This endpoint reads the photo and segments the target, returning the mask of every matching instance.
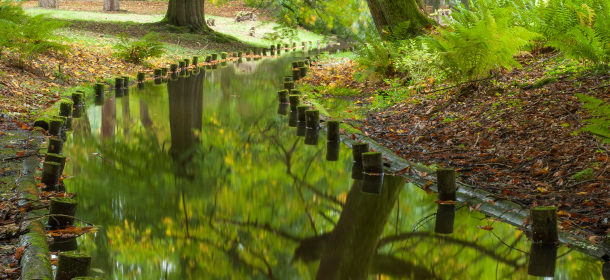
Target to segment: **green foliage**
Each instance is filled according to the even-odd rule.
[[[383,76],[391,76],[395,71],[392,61],[392,57],[396,55],[396,50],[391,42],[382,40],[377,38],[368,41],[359,48],[357,52],[358,55],[356,61],[363,70],[360,74],[361,78],[366,78],[374,74],[380,74]]]
[[[587,168],[585,169],[580,171],[573,175],[570,179],[571,179],[575,181],[582,181],[594,178],[594,173],[592,168]]]
[[[447,77],[456,82],[478,79],[489,76],[491,71],[503,68],[510,69],[521,66],[513,57],[538,35],[530,31],[526,27],[517,25],[516,6],[509,6],[499,1],[487,0],[473,1],[470,11],[461,7],[456,9],[452,14],[453,19],[447,27],[437,27],[438,35],[433,35],[428,41],[430,46],[439,53],[441,59],[438,66],[446,71]]]
[[[610,104],[601,99],[596,98],[588,95],[581,94],[577,94],[580,101],[583,102],[583,108],[593,117],[584,121],[588,124],[579,130],[589,132],[602,138],[602,143],[610,143]]]
[[[394,59],[394,66],[397,72],[405,74],[411,79],[412,84],[421,84],[427,79],[432,77],[436,80],[441,80],[445,78],[445,73],[434,63],[440,59],[438,52],[429,48],[427,45],[416,39],[412,39],[408,40],[400,41],[396,42],[397,50],[396,56]]]
[[[116,51],[114,55],[128,62],[139,64],[149,58],[160,57],[165,51],[164,45],[159,40],[159,34],[152,32],[147,34],[138,40],[130,40],[124,35],[120,35],[120,41],[114,47]]]
[[[545,5],[540,8],[540,25],[538,26],[539,32],[545,36],[548,45],[560,50],[568,57],[591,62],[598,64],[607,64],[610,60],[610,1],[606,0],[550,0]]]
[[[49,50],[54,50],[63,51],[67,47],[51,39],[57,39],[57,35],[53,33],[59,28],[63,26],[63,23],[50,19],[43,15],[39,15],[32,17],[25,15],[21,7],[15,5],[10,1],[0,0],[0,46],[9,52],[18,65],[23,65],[25,59],[30,59]]]
[[[382,109],[398,102],[407,98],[410,94],[410,90],[406,87],[401,84],[399,79],[385,79],[384,82],[390,86],[386,91],[378,93],[373,100],[371,107],[373,109]]]
[[[273,27],[274,32],[267,33],[263,35],[263,39],[264,39],[275,42],[277,41],[286,42],[292,42],[297,40],[298,34],[296,27],[291,26],[282,24]]]

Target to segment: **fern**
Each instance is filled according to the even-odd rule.
[[[457,82],[467,80],[472,80],[489,76],[491,70],[504,68],[509,70],[521,65],[512,57],[538,35],[525,27],[517,25],[516,16],[516,9],[507,2],[484,0],[474,2],[472,9],[458,8],[452,13],[453,21],[450,22],[448,27],[438,27],[438,35],[433,35],[428,41],[430,46],[440,54],[440,68],[446,70],[449,78]]]
[[[164,54],[165,50],[163,43],[159,41],[159,34],[152,32],[147,34],[138,40],[129,40],[123,33],[120,37],[120,41],[114,46],[116,52],[113,54],[117,57],[129,62],[137,64],[142,62],[149,58],[162,56]]]
[[[593,117],[584,121],[588,124],[578,131],[584,131],[589,132],[593,134],[602,138],[602,143],[610,143],[610,104],[601,99],[596,98],[588,95],[581,94],[577,94],[580,101],[583,102],[583,108]]]

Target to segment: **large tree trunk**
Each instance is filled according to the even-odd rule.
[[[104,0],[104,11],[119,11],[119,0]]]
[[[204,0],[169,0],[167,13],[166,14],[165,19],[168,23],[179,26],[187,26],[196,31],[212,31],[207,25],[205,21],[204,10]]]
[[[39,7],[46,8],[58,8],[58,5],[57,0],[38,0],[38,3]]]
[[[416,0],[367,0],[368,5],[375,25],[381,37],[385,39],[394,38],[401,39],[421,33],[423,29],[432,25],[433,21],[422,12]]]

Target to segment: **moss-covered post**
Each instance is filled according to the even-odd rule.
[[[529,256],[528,270],[528,274],[533,276],[542,277],[555,277],[555,272],[558,246],[554,244],[540,244],[532,243]]]
[[[63,252],[59,254],[58,260],[57,271],[55,280],[70,280],[76,277],[83,276],[88,276],[90,268],[91,258],[89,255],[83,253],[73,252]]]
[[[306,121],[305,113],[309,108],[309,106],[305,105],[300,105],[296,107],[297,111],[297,118],[298,122],[302,122],[305,123]]]
[[[206,55],[205,60],[206,63],[210,63],[212,60],[212,55]]]
[[[192,59],[192,65],[196,67],[198,66],[198,62],[199,58],[198,56],[194,56]]]
[[[297,95],[301,95],[301,92],[299,90],[293,89],[291,91],[290,89],[290,94]]]
[[[142,83],[144,82],[146,77],[146,73],[141,71],[137,73],[137,79],[138,83]]]
[[[178,68],[181,69],[179,70],[183,72],[187,69],[185,69],[186,65],[184,59],[183,61],[179,61],[178,66]]]
[[[226,58],[227,60],[228,53],[226,52],[222,52],[221,55],[221,59],[225,60]]]
[[[294,82],[290,81],[288,82],[284,82],[284,89],[290,90],[294,88]]]
[[[211,57],[212,62],[213,61],[217,61],[218,59],[218,54],[217,53],[213,53]]]
[[[381,152],[367,152],[362,154],[363,178],[365,182],[362,187],[362,191],[367,193],[378,194],[381,192],[382,185],[383,181],[383,160]]]
[[[238,57],[241,58],[243,57],[243,52],[241,51],[238,52]]]
[[[42,175],[41,182],[47,186],[43,189],[47,191],[52,190],[58,190],[57,185],[59,181],[60,175],[61,164],[56,162],[46,161],[43,164],[43,171]]]
[[[51,199],[50,204],[49,217],[48,221],[48,225],[52,230],[59,229],[63,229],[74,224],[74,218],[76,211],[77,207],[77,203],[74,199],[66,197],[57,197]]]
[[[59,163],[61,166],[59,172],[61,175],[65,166],[66,161],[66,157],[62,155],[53,153],[47,153],[45,156],[45,161],[49,161]]]
[[[288,90],[284,89],[279,91],[278,92],[278,96],[279,102],[285,104],[285,103],[289,103],[288,94]]]
[[[280,115],[287,115],[289,111],[289,104],[285,103],[279,103],[278,105],[278,109],[277,113]]]
[[[120,77],[116,77],[115,80],[115,84],[114,88],[115,90],[123,88],[123,79]]]
[[[306,136],[306,125],[304,121],[298,121],[297,124],[296,128],[297,128],[296,132],[297,136],[303,137],[301,136]],[[297,120],[299,116],[298,115],[298,108],[297,111]]]
[[[437,179],[438,195],[438,199],[442,201],[456,201],[456,179],[455,170],[450,168],[438,168],[436,171]]]
[[[284,82],[291,82],[293,81],[292,76],[285,76],[283,79]]]
[[[309,128],[319,129],[319,123],[320,122],[319,115],[319,111],[317,110],[307,110],[306,112],[305,110],[306,122],[306,126]]]
[[[72,115],[73,107],[73,103],[72,101],[64,100],[60,102],[60,108],[59,115],[61,116],[68,117]]]
[[[336,141],[327,141],[327,145],[326,160],[329,161],[337,161],[338,159],[340,144],[340,142]]]
[[[63,125],[63,120],[56,118],[52,119],[51,118],[49,125],[49,134],[53,136],[60,136],[61,132],[61,129]]]
[[[47,152],[50,153],[57,154],[61,154],[63,150],[63,142],[60,138],[56,137],[50,137],[48,141],[48,147]]]
[[[299,67],[298,62],[299,61],[294,61],[291,63],[292,69],[295,69]]]
[[[101,83],[96,83],[94,86],[94,91],[96,96],[103,96],[105,85]]]
[[[184,59],[183,59],[185,66],[185,68],[189,67],[191,63],[190,59],[186,58]]]
[[[352,150],[353,160],[356,162],[362,162],[362,154],[367,152],[369,151],[369,147],[368,143],[360,142],[356,143],[355,142],[352,146]]]
[[[312,128],[306,127],[304,143],[307,145],[318,145],[319,131],[317,128]]]
[[[532,224],[532,239],[534,243],[549,244],[556,244],[558,240],[557,223],[557,208],[553,206],[538,206],[531,209],[530,213]]]
[[[166,67],[162,67],[161,70],[161,75],[162,77],[166,77],[168,73],[168,68]]]
[[[73,93],[72,94],[72,101],[74,106],[80,106],[84,104],[84,96],[83,92],[78,91]]]
[[[290,95],[289,98],[290,108],[292,112],[293,110],[295,113],[300,102],[300,97],[297,95]]]
[[[339,142],[340,140],[340,121],[334,120],[332,120],[327,122],[327,141],[330,142]]]
[[[307,67],[303,66],[298,68],[300,73],[300,76],[301,78],[306,76],[307,72]]]
[[[435,218],[435,233],[444,234],[449,234],[453,233],[454,224],[455,216],[455,205],[451,204],[438,204],[438,206]]]
[[[301,78],[300,74],[301,74],[300,70],[297,68],[296,68],[292,70],[292,79],[295,81],[299,80]]]
[[[162,70],[160,69],[154,69],[153,74],[154,79],[160,79],[162,72]]]
[[[123,80],[123,86],[124,88],[128,88],[129,86],[130,81],[130,77],[128,76],[123,76],[121,77]]]
[[[296,110],[290,110],[289,117],[289,122],[288,122],[290,127],[297,127],[298,123],[297,118],[297,114]]]
[[[176,64],[172,64],[171,63],[170,68],[171,73],[176,73],[178,70],[178,66],[180,65]]]

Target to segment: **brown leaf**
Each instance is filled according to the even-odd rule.
[[[21,247],[16,248],[14,255],[14,257],[16,260],[20,260],[23,254],[26,247],[25,246],[21,246]]]

